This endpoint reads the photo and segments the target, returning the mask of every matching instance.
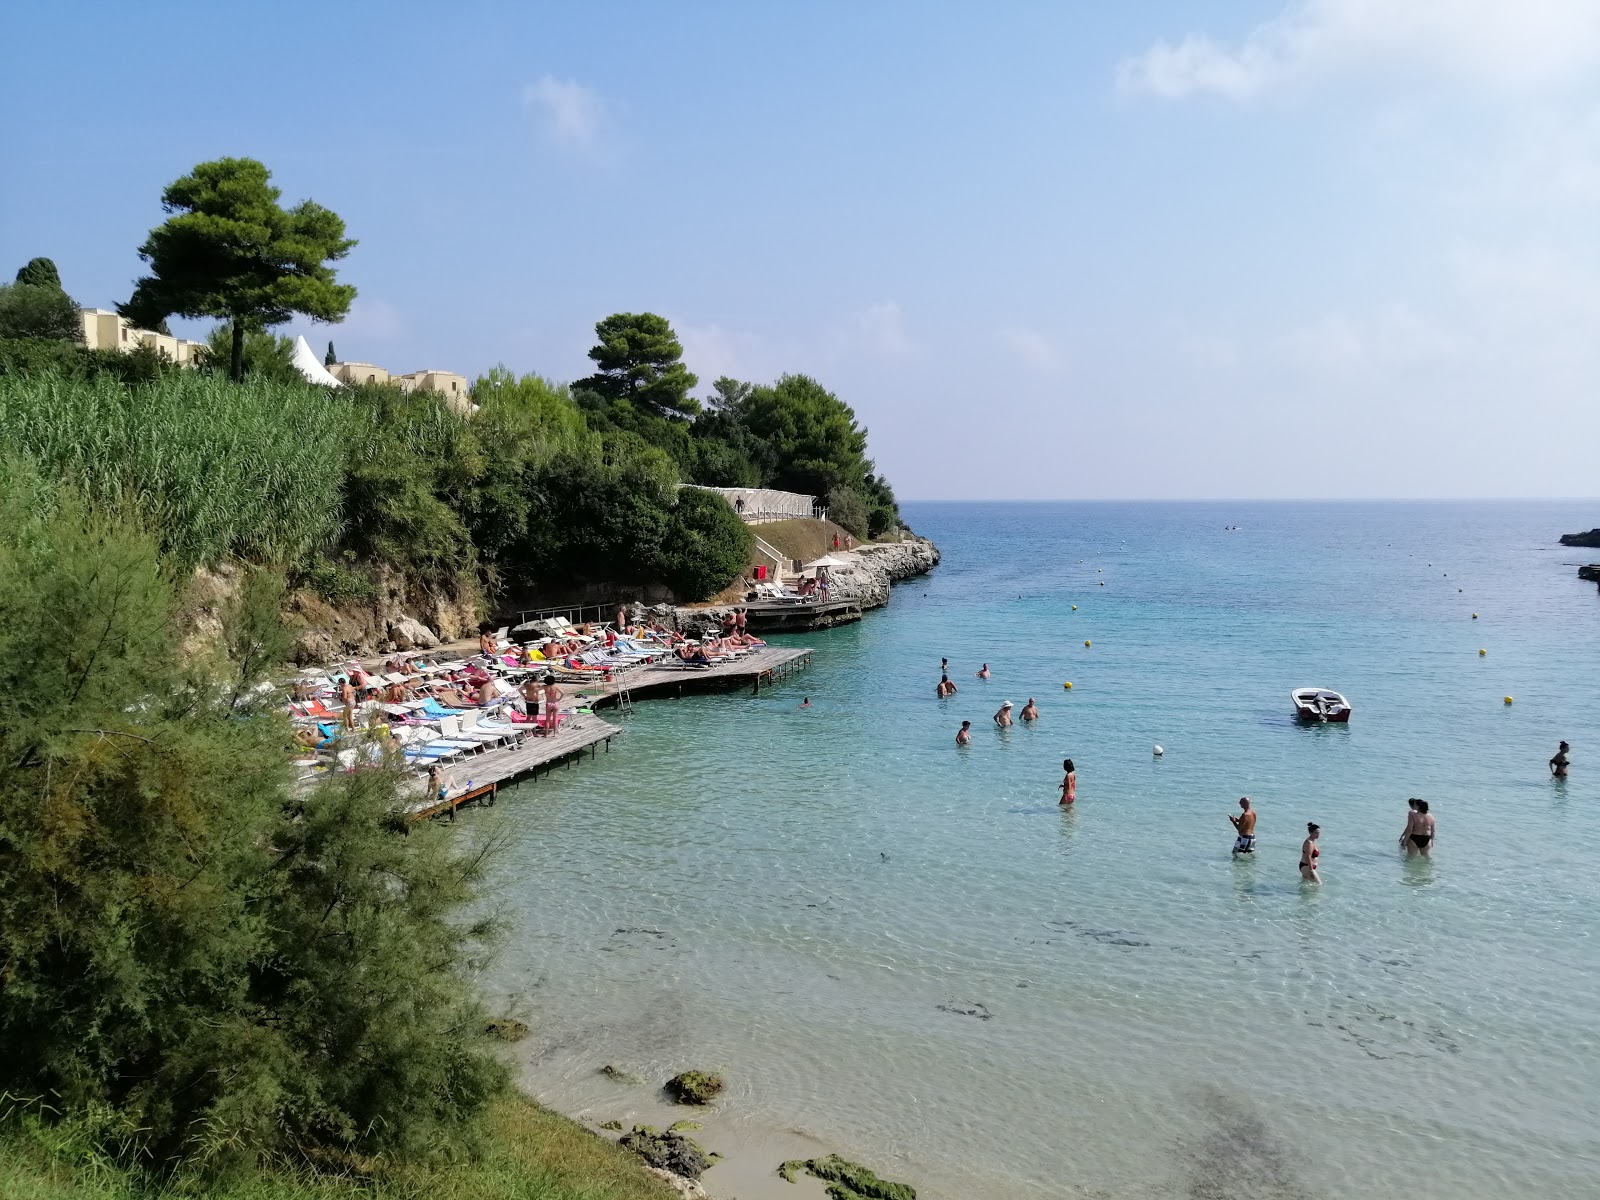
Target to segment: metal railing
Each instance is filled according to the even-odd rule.
[[[515,626],[531,621],[562,617],[574,625],[580,625],[585,623],[604,624],[611,622],[619,608],[627,608],[631,602],[617,601],[607,604],[595,604],[560,606],[533,610],[517,610],[514,621],[509,614],[503,613],[496,619],[500,623]]]

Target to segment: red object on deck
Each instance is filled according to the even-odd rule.
[[[766,564],[757,564],[754,569],[754,576],[757,581],[763,581],[767,578],[768,570]]]

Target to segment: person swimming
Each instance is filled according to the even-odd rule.
[[[1030,722],[1038,719],[1039,713],[1034,699],[1030,697],[1022,709],[1020,715],[1021,719],[1026,722]]]
[[[1060,789],[1061,796],[1060,805],[1066,807],[1075,804],[1076,794],[1076,775],[1074,761],[1068,758],[1063,760],[1064,777]]]
[[[1320,833],[1320,826],[1312,821],[1307,823],[1307,836],[1302,843],[1299,866],[1300,875],[1303,881],[1320,884],[1321,880],[1317,863],[1320,853],[1317,843]]]
[[[1240,815],[1227,817],[1235,830],[1237,835],[1232,851],[1234,855],[1253,853],[1255,846],[1255,830],[1257,815],[1252,807],[1250,798],[1246,796],[1239,799]]]
[[[971,724],[971,720],[963,720],[961,726],[956,735],[955,739],[957,746],[966,746],[970,744],[971,740],[970,728]]]
[[[805,697],[799,707],[802,708],[808,708],[812,707],[809,697]]]
[[[1008,700],[1003,702],[999,710],[994,714],[993,719],[996,725],[1000,727],[1007,727],[1013,724],[1011,713],[1013,704]]]

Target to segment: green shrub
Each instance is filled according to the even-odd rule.
[[[82,341],[82,325],[76,304],[59,286],[19,282],[11,284],[0,284],[0,338],[44,338],[76,343]]]
[[[286,758],[287,725],[269,709],[238,706],[274,655],[272,581],[248,584],[228,623],[229,662],[182,654],[175,622],[176,589],[152,539],[126,520],[88,511],[70,489],[42,513],[36,506],[42,483],[15,465],[0,475],[0,755],[9,766],[0,781],[0,1092],[49,1097],[64,1114],[113,1113],[101,1150],[129,1160],[219,1166],[271,1157],[330,1162],[375,1153],[425,1154],[468,1138],[472,1119],[505,1085],[506,1070],[486,1051],[467,973],[489,929],[461,920],[481,870],[440,827],[410,830],[393,816],[400,797],[398,771],[382,766],[335,778],[307,795],[293,791]]]
[[[660,560],[662,577],[681,601],[691,602],[706,599],[723,589],[741,574],[749,564],[754,544],[749,528],[720,495],[687,486],[679,490],[661,545]]]
[[[826,498],[829,519],[849,532],[859,539],[868,535],[869,517],[865,501],[853,488],[838,486],[830,491]]]

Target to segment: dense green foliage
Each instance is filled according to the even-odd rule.
[[[242,345],[242,378],[298,385],[305,381],[293,364],[294,339],[265,331],[246,328]],[[230,372],[234,338],[232,328],[227,324],[217,324],[207,336],[205,353],[199,367],[207,373],[227,376]]]
[[[242,702],[273,660],[274,584],[248,580],[229,618],[228,659],[181,653],[176,578],[136,523],[87,508],[77,497],[13,461],[0,479],[0,758],[8,767],[0,779],[0,1092],[43,1097],[65,1114],[102,1114],[99,1141],[127,1161],[229,1163],[275,1158],[430,1152],[465,1139],[472,1119],[505,1084],[505,1071],[480,1043],[483,1021],[465,977],[486,930],[455,919],[471,898],[479,867],[459,855],[443,830],[396,823],[399,771],[380,764],[297,795],[289,785],[286,724],[272,709]]]
[[[0,424],[8,451],[29,458],[49,477],[69,480],[90,500],[135,512],[161,533],[166,553],[189,565],[231,556],[292,565],[328,542],[340,528],[343,454],[357,428],[351,403],[311,388],[249,383],[237,385],[189,371],[175,369],[150,386],[128,387],[105,375],[81,383],[50,374],[0,377]]]
[[[18,282],[11,284],[0,284],[0,338],[10,339],[29,338],[55,339],[70,342],[81,341],[82,327],[77,307],[70,297],[57,285]]]
[[[700,493],[678,491],[679,470],[668,455],[626,431],[593,432],[563,385],[497,370],[478,382],[479,412],[468,418],[438,399],[383,386],[327,390],[274,378],[271,368],[238,384],[205,373],[167,368],[146,386],[129,386],[100,370],[63,376],[48,355],[41,371],[10,371],[0,342],[0,425],[9,447],[49,477],[70,481],[89,499],[138,514],[161,535],[164,553],[188,566],[233,558],[278,564],[334,599],[360,598],[373,592],[367,567],[386,563],[421,581],[447,583],[479,570],[491,582],[528,590],[591,581],[633,585],[666,580],[686,600],[711,595],[736,577],[748,561],[750,538],[731,511],[717,513]],[[261,333],[264,354],[275,339]]]
[[[52,259],[45,257],[35,257],[18,270],[14,281],[19,284],[48,287],[58,290],[64,290],[58,269]]]
[[[151,274],[140,279],[121,312],[136,324],[149,329],[171,315],[220,317],[232,323],[231,379],[243,378],[244,333],[286,323],[296,312],[326,322],[344,318],[357,292],[353,286],[337,283],[330,263],[345,257],[354,245],[337,214],[308,200],[286,210],[278,203],[282,192],[271,184],[268,168],[253,159],[226,158],[200,164],[165,189],[161,205],[173,216],[151,231],[138,253],[150,265]]]
[[[654,313],[615,314],[596,324],[598,344],[588,352],[600,371],[577,384],[608,402],[620,402],[655,416],[670,417],[693,415],[699,404],[688,394],[698,381],[681,362],[682,346],[668,322]]]

